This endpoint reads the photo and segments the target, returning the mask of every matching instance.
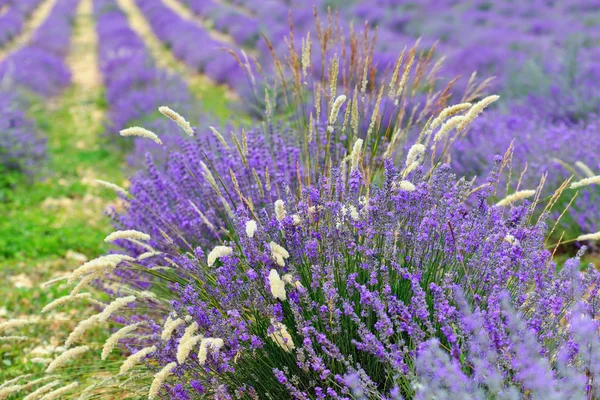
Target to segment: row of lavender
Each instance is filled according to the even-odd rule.
[[[1,48],[23,31],[25,21],[27,18],[35,8],[35,7],[41,3],[41,0],[4,0],[0,2],[0,48]],[[5,8],[6,12],[2,12]]]
[[[236,60],[222,48],[229,48],[234,50],[245,49],[260,63],[268,66],[271,58],[271,51],[266,41],[261,39],[264,32],[270,40],[274,53],[281,57],[288,53],[288,46],[284,39],[289,33],[291,22],[296,30],[302,34],[295,38],[296,49],[300,49],[302,37],[311,31],[314,39],[318,36],[313,21],[313,6],[324,9],[320,1],[303,2],[301,7],[290,8],[286,5],[271,1],[262,2],[255,8],[261,11],[260,15],[246,13],[224,3],[210,0],[180,0],[190,11],[203,22],[195,21],[188,21],[176,12],[159,0],[137,0],[138,4],[151,24],[155,33],[161,41],[173,49],[175,55],[189,66],[207,75],[218,83],[224,83],[239,92],[245,92],[248,87],[247,76]],[[377,49],[374,57],[382,70],[393,64],[398,53],[384,46]],[[233,43],[211,38],[207,31],[207,26],[222,34],[228,34]],[[349,32],[349,21],[340,18],[338,28]],[[320,71],[314,71],[318,77]]]
[[[175,56],[191,68],[206,75],[218,83],[236,87],[246,82],[244,75],[232,56],[223,51],[222,47],[228,47],[227,43],[212,38],[204,27],[195,22],[187,20],[168,7],[160,0],[136,0],[138,6],[149,22],[154,32],[159,39],[172,50]]]
[[[491,90],[499,91],[513,98],[531,94],[546,98],[552,88],[568,98],[557,101],[546,101],[544,113],[574,119],[598,106],[598,96],[592,84],[599,73],[600,45],[600,27],[597,21],[600,14],[600,6],[592,2],[571,1],[558,3],[542,1],[520,3],[506,2],[459,4],[455,2],[413,2],[406,0],[379,0],[376,7],[370,2],[359,2],[340,11],[346,16],[339,23],[342,30],[347,30],[347,20],[367,21],[378,28],[378,49],[373,56],[378,67],[383,70],[395,61],[395,53],[389,51],[395,42],[410,44],[420,37],[422,49],[439,40],[438,53],[446,57],[445,64],[441,71],[443,76],[448,79],[475,71],[483,77],[495,76]],[[290,17],[297,31],[304,34],[309,30],[316,34],[313,22],[313,6],[322,13],[327,11],[325,1],[302,2],[252,1],[237,1],[236,5],[243,5],[247,12],[213,0],[181,0],[195,14],[212,22],[215,29],[232,35],[238,46],[257,46],[261,55],[267,52],[264,41],[258,40],[261,32],[265,32],[280,50],[286,51],[283,39],[289,30]],[[582,104],[584,99],[596,99],[590,104]],[[463,88],[467,80],[463,79],[457,86]]]
[[[9,171],[22,171],[30,173],[45,158],[45,141],[35,129],[34,123],[26,117],[27,104],[30,95],[48,97],[56,95],[71,83],[71,75],[68,67],[65,63],[65,58],[69,50],[73,18],[79,0],[58,0],[45,20],[37,29],[28,43],[7,56],[0,64],[0,79],[2,83],[0,109],[3,116],[0,126],[0,168]]]
[[[103,75],[106,88],[106,98],[109,109],[109,120],[108,128],[112,130],[121,129],[136,121],[142,121],[148,122],[148,118],[157,113],[158,106],[165,104],[184,104],[190,102],[190,94],[184,82],[156,67],[142,39],[130,28],[127,17],[122,11],[115,0],[94,0],[94,14],[96,22],[96,29],[99,41],[99,57],[100,69]]]

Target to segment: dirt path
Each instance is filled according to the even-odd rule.
[[[25,22],[24,28],[20,35],[19,35],[9,43],[0,49],[0,62],[4,60],[7,56],[27,43],[31,38],[37,28],[46,18],[57,0],[44,0],[31,14]]]
[[[92,0],[82,0],[79,5],[76,18],[72,42],[72,47],[67,62],[71,69],[72,73],[73,84],[85,90],[98,88],[102,84],[102,80],[97,61],[97,39],[92,12],[93,12],[93,5]]]

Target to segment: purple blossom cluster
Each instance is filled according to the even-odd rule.
[[[13,52],[0,63],[0,78],[7,82],[17,90],[26,90],[45,97],[56,95],[71,83],[71,74],[65,62],[65,58],[68,52],[72,30],[72,22],[79,0],[58,0],[43,23],[35,31],[29,43]]]
[[[536,207],[527,202],[510,207],[495,205],[494,194],[502,191],[501,158],[496,156],[494,169],[479,187],[472,181],[454,176],[449,165],[438,166],[435,149],[387,138],[392,126],[399,131],[407,109],[428,119],[408,96],[385,102],[376,86],[361,99],[360,89],[342,89],[350,103],[331,95],[313,120],[313,104],[302,104],[288,123],[273,124],[271,104],[267,102],[264,125],[237,134],[206,132],[181,143],[181,150],[170,153],[164,166],[159,166],[148,156],[146,169],[137,174],[124,198],[128,203],[126,212],[112,215],[119,232],[142,232],[151,238],[142,242],[125,237],[113,242],[136,261],[117,269],[107,292],[116,295],[124,287],[149,293],[117,321],[124,324],[144,322],[149,328],[139,340],[125,340],[130,353],[144,347],[146,366],[155,374],[149,397],[159,393],[179,399],[207,398],[388,399],[415,398],[519,398],[526,393],[539,398],[594,398],[593,364],[581,348],[592,348],[599,339],[595,319],[600,275],[592,267],[580,272],[580,256],[558,268],[545,246],[548,213],[537,219]],[[437,143],[432,132],[419,125],[405,127],[406,132],[420,131],[420,141]],[[380,140],[396,144],[403,160],[378,145]],[[341,67],[350,88],[362,78]],[[433,104],[436,98],[417,99],[416,105]]]
[[[400,96],[395,94],[400,79],[384,84],[394,88],[394,94],[383,96],[379,90],[364,91],[358,87],[363,80],[363,71],[371,68],[370,64],[349,67],[341,64],[339,74],[346,77],[346,85],[339,88],[337,95],[325,84],[326,89],[320,88],[322,99],[319,106],[310,105],[317,95],[292,104],[293,111],[289,121],[281,121],[273,116],[273,103],[285,104],[283,97],[268,100],[268,106],[255,114],[265,125],[256,125],[235,134],[233,124],[221,128],[198,128],[194,138],[180,137],[178,128],[165,118],[145,125],[175,143],[168,147],[172,152],[167,155],[156,152],[141,158],[139,152],[135,152],[138,164],[145,159],[145,167],[131,179],[129,205],[126,212],[114,215],[116,228],[125,230],[136,229],[151,233],[155,239],[149,243],[161,250],[161,231],[172,236],[176,246],[192,251],[197,245],[206,245],[221,237],[228,228],[224,218],[235,210],[233,200],[243,197],[245,204],[258,207],[271,204],[289,190],[300,190],[303,178],[315,183],[331,165],[347,164],[354,140],[358,135],[366,142],[365,151],[371,153],[369,160],[374,169],[373,174],[378,174],[385,153],[406,152],[410,144],[400,139],[391,140],[394,130],[418,131],[433,112],[433,106],[440,97],[416,94],[417,88],[408,84]],[[119,242],[135,255],[145,251],[144,247],[124,241]],[[288,91],[300,94],[304,89],[303,82],[297,82],[297,86]],[[326,70],[333,69],[332,56],[325,65]],[[335,100],[342,100],[334,118]],[[224,190],[215,190],[215,181],[224,186]],[[267,98],[277,84],[267,87]],[[296,74],[286,67],[286,75]],[[427,71],[427,66],[415,67]],[[152,141],[144,140],[152,146],[156,147]],[[408,109],[414,114],[407,117]]]
[[[19,1],[5,0],[0,3],[0,49],[19,34],[23,29],[24,23],[30,14],[41,1],[42,0],[23,0]]]

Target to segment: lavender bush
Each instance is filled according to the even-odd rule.
[[[314,183],[287,190],[272,204],[259,207],[248,203],[251,193],[239,186],[233,214],[219,215],[227,229],[220,229],[198,213],[215,236],[211,245],[184,249],[177,234],[159,231],[159,237],[135,230],[120,230],[108,236],[105,241],[135,245],[146,250],[135,257],[116,253],[87,262],[73,272],[68,281],[79,282],[67,298],[56,300],[48,309],[72,300],[94,279],[103,279],[116,298],[99,313],[80,323],[67,339],[69,350],[50,364],[49,373],[90,349],[85,331],[112,317],[121,328],[101,347],[105,359],[122,339],[131,353],[115,376],[96,382],[81,392],[83,396],[132,388],[131,396],[146,390],[149,398],[334,398],[521,398],[525,393],[536,398],[594,398],[597,392],[593,350],[598,338],[595,316],[600,276],[592,267],[582,272],[579,257],[570,260],[559,270],[544,246],[546,223],[531,223],[534,204],[510,205],[517,197],[489,206],[503,160],[499,157],[483,188],[453,176],[449,167],[429,163],[425,146],[415,144],[400,167],[387,158],[380,179],[367,177],[367,154],[360,138],[351,148],[347,170],[336,166]],[[222,177],[204,173],[217,197],[227,196]],[[127,199],[132,195],[116,187]]]
[[[597,357],[600,272],[582,262],[586,244],[600,240],[600,233],[577,232],[578,255],[558,264],[546,242],[563,211],[564,199],[593,190],[600,181],[589,165],[594,159],[572,148],[553,155],[557,162],[541,156],[523,157],[507,138],[520,129],[547,129],[566,141],[593,125],[584,120],[558,117],[542,125],[511,105],[508,116],[498,109],[487,111],[500,97],[483,95],[484,86],[469,80],[464,93],[457,95],[454,80],[439,89],[436,74],[441,70],[431,51],[420,51],[418,44],[380,65],[374,55],[379,47],[369,34],[351,31],[347,42],[332,20],[319,25],[315,48],[326,49],[315,58],[308,36],[290,38],[286,58],[268,43],[275,60],[272,75],[259,73],[241,54],[235,53],[248,79],[258,121],[242,128],[234,118],[226,128],[195,128],[172,109],[159,109],[167,118],[120,130],[122,135],[139,137],[169,152],[160,163],[150,154],[128,190],[107,182],[99,183],[117,192],[126,208],[112,213],[117,230],[106,237],[116,251],[85,263],[64,278],[73,292],[48,304],[43,312],[92,296],[83,291],[91,285],[104,290],[110,302],[93,302],[98,312],[79,323],[65,340],[65,352],[48,364],[46,377],[54,386],[21,385],[19,379],[0,388],[0,393],[44,393],[45,398],[78,397],[261,399],[487,399],[594,399],[600,397]],[[143,47],[129,34],[126,55],[139,54],[138,64],[120,63],[118,35],[109,35],[113,29],[129,32],[123,19],[112,28],[107,17],[99,29],[115,42],[100,53],[116,68],[147,63]],[[525,161],[539,171],[554,162],[569,170],[570,162],[559,158],[572,151],[582,175],[563,182],[538,175],[538,181],[521,172]],[[85,365],[78,383],[61,371],[94,349],[106,363]],[[88,331],[99,326],[110,326],[114,332],[105,343],[95,343]],[[95,13],[99,21],[114,10],[112,0],[97,0]],[[152,1],[141,0],[157,26],[162,17]],[[484,137],[485,129],[506,130],[497,143]],[[17,331],[23,323],[16,320],[0,325],[0,331]],[[175,136],[178,131],[177,147],[167,146],[163,139]],[[117,349],[127,358],[116,363],[110,358]],[[121,83],[126,94],[136,84]],[[456,105],[447,104],[455,96],[463,99]],[[481,179],[471,179],[475,167]],[[121,77],[105,73],[106,80]],[[468,167],[474,156],[482,159]]]
[[[213,39],[203,27],[191,21],[187,21],[160,1],[154,0],[136,0],[137,4],[148,19],[157,37],[169,47],[176,57],[198,72],[203,72],[217,83],[221,84],[226,83],[234,87],[237,81],[245,81],[244,72],[238,68],[235,59],[222,49],[228,44]],[[197,46],[200,41],[203,46]]]
[[[166,159],[155,152],[145,158],[146,167],[132,179],[130,203],[126,213],[113,215],[117,229],[141,229],[160,236],[161,230],[175,236],[178,247],[192,249],[189,245],[207,244],[221,236],[220,231],[229,228],[222,223],[224,214],[235,208],[232,200],[239,197],[238,191],[245,193],[243,202],[256,206],[271,204],[286,191],[286,186],[299,191],[301,176],[309,182],[319,182],[322,172],[343,161],[353,147],[353,142],[360,134],[369,152],[369,174],[375,176],[382,174],[382,158],[393,156],[400,158],[408,149],[406,133],[410,132],[416,136],[434,110],[445,106],[444,92],[425,92],[434,78],[424,76],[430,68],[426,61],[407,61],[416,57],[415,49],[402,53],[397,69],[388,81],[370,84],[364,74],[365,70],[376,71],[377,66],[365,58],[354,64],[342,64],[337,55],[327,58],[324,69],[332,72],[321,81],[306,82],[302,77],[305,69],[307,78],[311,62],[311,52],[305,48],[302,58],[306,69],[299,60],[300,55],[282,67],[282,72],[267,83],[266,92],[256,83],[248,91],[255,104],[268,103],[267,108],[255,114],[264,124],[233,133],[234,126],[198,128],[194,139],[184,138],[171,142],[169,149],[179,149]],[[224,198],[216,196],[210,174],[223,177],[219,181],[226,186]],[[170,132],[173,128],[161,121],[145,125],[155,132]],[[281,121],[273,114],[277,108],[291,113],[290,121]],[[339,80],[331,74],[345,76],[345,83],[339,87],[328,85],[327,79]],[[330,36],[324,47],[338,48],[340,37]],[[366,45],[360,41],[344,52],[349,54]],[[145,250],[134,244],[128,248],[136,255]],[[260,78],[247,71],[249,82],[257,82]],[[283,93],[275,91],[279,87],[285,87]],[[479,95],[476,89],[468,97]],[[306,90],[313,85],[317,92]],[[334,125],[338,133],[332,137]],[[207,220],[214,228],[207,229]],[[179,136],[168,134],[160,138]],[[146,140],[152,147],[156,144]],[[381,90],[385,86],[385,97]],[[160,213],[150,212],[160,209]]]

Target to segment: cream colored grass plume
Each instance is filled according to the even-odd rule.
[[[599,232],[581,235],[576,238],[577,241],[595,241],[600,240],[600,230]]]
[[[129,192],[121,187],[113,183],[102,180],[96,179],[95,182],[101,186],[114,191],[126,197],[130,196]]]
[[[63,366],[70,361],[84,353],[90,350],[89,346],[84,345],[82,346],[76,347],[65,351],[50,363],[46,370],[47,373],[51,373],[61,366]]]
[[[132,239],[144,241],[147,241],[151,239],[150,235],[144,233],[136,230],[119,230],[121,231],[116,231],[110,234],[106,237],[104,241],[108,243],[112,243],[117,240],[124,239]]]
[[[512,194],[499,201],[497,204],[499,206],[506,206],[511,204],[517,201],[529,198],[535,195],[536,191],[534,190],[523,190]]]
[[[154,133],[142,127],[136,126],[132,126],[134,127],[127,128],[120,131],[120,135],[126,137],[140,137],[149,139],[160,145],[163,144],[159,137]]]
[[[579,181],[575,182],[570,185],[570,189],[577,189],[591,185],[596,184],[600,184],[600,175],[599,175],[591,177],[587,178],[586,178]]]
[[[194,136],[194,131],[189,122],[185,118],[175,111],[166,106],[162,106],[158,108],[160,113],[166,116],[172,120],[180,127],[190,136]]]

